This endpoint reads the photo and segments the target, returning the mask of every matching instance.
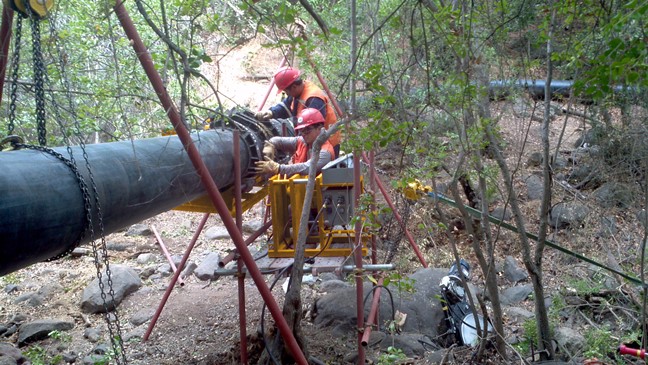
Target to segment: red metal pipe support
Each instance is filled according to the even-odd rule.
[[[364,295],[363,274],[362,249],[362,223],[360,219],[357,219],[355,225],[355,240],[354,259],[356,268],[355,275],[356,286],[357,324],[357,331],[358,353],[357,364],[365,364],[365,350],[363,346],[361,346],[363,334],[362,330],[364,327],[364,303],[363,299]],[[354,171],[354,194],[355,206],[359,206],[361,181],[360,174],[360,169],[356,168]],[[353,161],[355,166],[360,166],[360,161],[358,153],[354,153]]]
[[[369,341],[373,325],[377,324],[376,322],[380,300],[381,289],[383,284],[383,279],[382,277],[377,281],[376,287],[373,291],[373,295],[372,302],[369,314],[365,323],[364,332],[363,331],[361,342],[362,346],[367,346]]]
[[[180,271],[176,271],[166,290],[156,311],[154,315],[151,320],[146,332],[143,337],[143,341],[147,341],[174,287],[174,283],[177,281],[180,275]],[[211,213],[206,213],[199,224],[197,229],[180,262],[180,267],[184,267],[196,243],[198,238],[204,227]]]
[[[375,181],[379,189],[382,193],[387,203],[392,210],[395,217],[403,229],[409,241],[411,246],[424,268],[429,267],[423,256],[418,246],[411,235],[400,215],[396,209],[383,184],[379,177],[375,174]],[[363,153],[363,158],[366,163],[369,163],[366,154]]]
[[[376,192],[375,194],[376,186],[376,181],[375,181],[377,177],[375,169],[375,153],[372,149],[369,153],[369,163],[370,189],[373,201],[375,202]],[[371,256],[372,264],[377,264],[377,253],[376,240],[375,235],[371,235]],[[372,209],[375,209],[375,205],[372,204]]]
[[[275,82],[274,77],[273,77],[270,82],[268,89],[265,95],[259,104],[257,111],[259,111],[263,110],[263,108],[275,84]],[[282,67],[287,63],[287,59],[284,57],[282,61],[277,68],[278,69]]]
[[[253,242],[262,234],[266,232],[272,224],[272,222],[268,220],[263,226],[248,237],[244,242],[247,247],[249,245]],[[235,251],[229,253],[228,255],[223,258],[218,262],[218,266],[222,268],[228,263],[233,260],[237,253],[237,249],[233,250]]]
[[[298,364],[307,365],[308,363],[291,330],[282,314],[281,309],[276,302],[252,256],[246,248],[242,235],[231,216],[225,202],[191,138],[176,108],[168,94],[160,76],[157,72],[151,57],[138,34],[131,19],[126,10],[122,0],[117,0],[114,9],[119,20],[126,34],[130,40],[140,62],[170,119],[179,138],[183,144],[206,190],[239,252],[239,253],[280,331],[286,345]]]
[[[151,228],[162,251],[170,265],[170,266],[175,274],[178,270],[179,271],[174,262],[165,245],[164,244],[162,239],[158,232],[152,224]],[[180,276],[178,276],[177,283],[178,285],[183,286],[184,286],[184,282]],[[171,282],[174,283],[174,281]]]
[[[240,334],[240,363],[244,365],[248,365],[246,324],[246,310],[245,305],[246,301],[245,290],[245,282],[244,284],[245,275],[242,271],[243,262],[239,258],[237,267],[238,271],[237,281],[238,287],[239,318]],[[233,149],[234,169],[235,183],[234,188],[236,219],[236,225],[239,231],[242,232],[242,205],[241,182],[240,159],[240,135],[238,129],[233,132]]]
[[[0,99],[0,106],[2,102],[4,83],[8,61],[9,45],[10,47],[12,33],[11,28],[14,16],[14,12],[11,7],[4,5],[2,13],[2,20],[0,26]]]

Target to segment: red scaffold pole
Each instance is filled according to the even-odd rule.
[[[183,144],[216,210],[219,214],[239,253],[275,321],[288,348],[298,364],[307,365],[308,363],[277,303],[274,298],[252,256],[245,245],[242,235],[231,216],[228,208],[220,192],[199,153],[176,108],[167,92],[160,76],[157,72],[151,57],[138,34],[122,0],[117,0],[114,10],[126,34],[130,40],[138,58],[146,73],[180,140]]]

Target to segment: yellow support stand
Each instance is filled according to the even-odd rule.
[[[199,198],[198,198],[174,208],[174,210],[193,212],[212,213],[217,213],[217,212],[209,196],[205,195]],[[268,195],[268,187],[264,186],[256,191],[248,193],[242,193],[242,211],[246,212]],[[227,206],[232,217],[236,217],[236,208],[233,187],[223,192],[222,191],[222,196]]]
[[[335,224],[335,219],[329,219],[336,214],[334,204],[337,202],[328,201],[325,208],[324,204],[331,195],[326,193],[327,189],[344,191],[341,196],[345,194],[349,196],[354,184],[344,183],[324,183],[320,173],[316,179],[311,207],[310,218],[314,220],[309,223],[309,233],[306,240],[305,257],[345,257],[352,254],[355,243],[355,230],[340,224]],[[293,258],[297,240],[306,190],[307,177],[297,175],[285,179],[277,175],[270,179],[268,192],[272,215],[273,242],[268,249],[268,257],[273,258]],[[362,232],[362,256],[367,255],[367,245],[370,240],[370,235]],[[345,203],[350,204],[349,198]]]

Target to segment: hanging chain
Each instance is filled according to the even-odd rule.
[[[62,253],[46,260],[47,261],[53,261],[66,256],[76,248],[85,235],[87,229],[92,226],[91,209],[92,209],[90,196],[84,179],[74,162],[66,158],[61,154],[50,148],[43,146],[34,145],[19,143],[13,145],[17,149],[26,148],[31,149],[49,154],[53,156],[65,164],[70,169],[77,179],[84,203],[85,217],[85,221],[86,227],[84,227],[83,231],[78,240]]]
[[[28,148],[47,153],[62,161],[74,174],[78,182],[83,197],[86,225],[79,239],[64,252],[47,260],[51,261],[68,255],[73,249],[77,247],[84,237],[89,237],[91,243],[104,310],[104,315],[117,364],[127,364],[126,355],[122,337],[115,297],[104,233],[103,214],[101,208],[97,186],[92,171],[81,133],[81,129],[72,99],[70,84],[65,74],[61,51],[59,48],[59,61],[62,77],[74,123],[74,133],[78,138],[88,174],[91,189],[94,196],[94,205],[101,244],[96,244],[93,217],[93,203],[86,181],[79,171],[69,140],[64,131],[63,136],[66,143],[69,159],[54,150],[46,147],[45,92],[44,86],[45,82],[49,82],[42,55],[40,38],[40,20],[35,16],[30,8],[25,3],[28,15],[32,21],[33,68],[34,74],[36,110],[38,138],[40,146],[17,144],[16,148]],[[14,55],[12,93],[12,102],[10,106],[10,131],[13,131],[15,116],[20,42],[21,18],[18,18],[16,35],[18,39]],[[113,312],[109,314],[108,295],[112,301]],[[58,120],[62,120],[58,114],[58,108],[53,108]],[[105,267],[105,279],[101,269],[102,263]],[[52,21],[50,22],[51,29],[55,29]]]
[[[88,231],[90,239],[103,306],[105,311],[104,318],[106,322],[112,347],[115,355],[116,364],[127,364],[126,355],[117,307],[114,305],[113,311],[109,314],[107,298],[111,298],[112,304],[116,303],[114,290],[104,232],[103,213],[100,202],[98,190],[87,152],[74,102],[70,84],[65,67],[66,63],[62,51],[57,44],[58,62],[61,68],[61,78],[66,95],[68,106],[73,122],[73,133],[77,137],[87,171],[87,175],[94,198],[94,203],[100,243],[97,243],[91,211],[88,219]],[[67,147],[67,151],[71,161],[76,165],[70,141],[64,132],[63,137]],[[52,35],[56,35],[56,28],[51,20],[50,25],[50,31]],[[53,108],[57,120],[63,120],[58,114],[58,108]],[[102,263],[105,268],[105,283],[101,267]],[[44,72],[44,79],[49,84],[48,74]],[[88,201],[91,207],[92,202]]]
[[[20,52],[22,28],[22,17],[16,17],[16,25],[14,46],[14,50],[12,56],[11,74],[10,95],[9,115],[8,130],[8,135],[12,135],[15,125],[15,116],[17,96],[18,80],[18,75],[20,60]]]
[[[40,24],[40,20],[33,15],[31,9],[27,7],[31,21],[32,27],[33,64],[35,91],[36,115],[38,138],[39,143],[42,147],[46,145],[46,130],[44,86],[44,76],[46,72],[44,65],[43,57],[41,49]]]

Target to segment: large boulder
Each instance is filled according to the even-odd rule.
[[[447,273],[447,269],[422,269],[412,274],[409,278],[414,280],[414,292],[399,291],[394,286],[389,285],[381,290],[379,319],[381,319],[380,328],[384,328],[385,322],[392,319],[397,311],[406,314],[406,319],[400,329],[404,332],[417,333],[433,338],[439,335],[440,326],[444,323],[444,317],[439,300],[440,295],[439,282]],[[313,311],[314,322],[317,326],[333,328],[334,333],[341,335],[355,336],[357,323],[356,294],[356,287],[340,288],[316,300]],[[373,296],[371,284],[367,283],[363,288],[365,319],[368,314]]]
[[[101,274],[105,301],[102,297],[102,291],[97,277],[84,289],[82,299],[81,308],[84,312],[91,313],[102,313],[114,310],[126,296],[138,290],[142,285],[141,279],[134,269],[124,265],[111,265],[110,268],[113,295],[108,294],[110,289],[108,282],[108,278],[105,271]]]

